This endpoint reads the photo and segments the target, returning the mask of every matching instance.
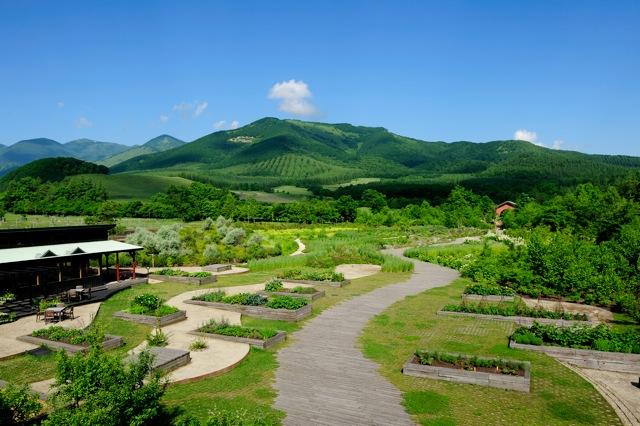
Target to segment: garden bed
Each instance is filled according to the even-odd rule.
[[[201,276],[203,277],[191,276],[170,275],[158,274],[150,274],[147,278],[163,281],[173,281],[177,282],[190,284],[201,285],[216,282],[217,278],[215,275]]]
[[[37,336],[26,335],[17,337],[17,340],[28,343],[40,346],[45,346],[51,349],[61,349],[69,353],[74,353],[87,351],[90,345],[86,344],[73,344],[65,341],[57,340],[51,340],[43,336]],[[105,335],[102,347],[107,350],[122,346],[124,344],[122,336]]]
[[[334,287],[341,287],[350,283],[350,280],[345,279],[344,275],[336,272],[314,268],[302,268],[298,269],[288,269],[281,272],[277,275],[278,279],[286,282],[315,285],[328,285]]]
[[[282,278],[283,282],[298,284],[317,285],[324,285],[334,287],[342,287],[350,283],[350,280],[336,281],[323,281],[305,280],[301,280]]]
[[[308,304],[297,309],[276,309],[267,307],[260,305],[247,305],[218,302],[214,302],[203,300],[198,300],[190,299],[183,302],[189,304],[204,306],[227,311],[236,312],[245,315],[267,319],[281,320],[293,322],[302,320],[311,314],[312,305]]]
[[[530,363],[526,362],[501,360],[496,358],[466,357],[455,354],[441,354],[445,357],[458,358],[466,367],[456,363],[437,359],[433,360],[431,365],[422,364],[419,356],[414,353],[403,366],[403,374],[411,376],[469,384],[473,384],[523,392],[530,392]],[[518,369],[494,367],[473,367],[474,362],[483,365],[506,365],[510,367],[516,366]]]
[[[555,319],[518,316],[511,316],[495,315],[462,312],[438,310],[436,315],[447,316],[460,316],[491,320],[513,322],[519,325],[525,326],[529,326],[536,322],[543,324],[549,324],[561,327],[567,327],[579,324],[593,324],[591,321]]]
[[[228,271],[232,269],[232,265],[230,264],[210,264],[212,265],[207,265],[203,267],[203,271],[214,272],[221,272]]]
[[[265,339],[245,337],[228,335],[208,332],[196,331],[188,332],[193,335],[213,338],[221,340],[248,344],[257,348],[263,349],[267,349],[286,339],[286,332],[282,331],[278,331],[274,336]]]
[[[179,310],[177,311],[163,316],[159,316],[140,314],[136,314],[124,311],[118,311],[113,314],[114,317],[133,322],[155,326],[160,326],[160,327],[180,321],[185,320],[186,318],[186,311]]]
[[[285,297],[287,296],[297,298],[301,298],[310,301],[316,300],[316,299],[325,295],[324,291],[320,291],[312,287],[299,286],[292,288],[285,288],[283,282],[278,279],[272,279],[264,285],[264,290],[257,293],[264,296],[279,297]]]
[[[313,301],[325,295],[325,292],[322,290],[317,290],[312,293],[298,293],[282,291],[275,292],[265,291],[261,291],[257,293],[264,295],[268,297],[279,296],[288,296],[297,298],[301,298],[305,299],[309,301]]]
[[[187,364],[191,361],[190,352],[185,350],[161,347],[150,347],[146,349],[153,357],[153,359],[151,367],[153,371],[159,371],[168,372],[174,370]],[[127,361],[129,362],[138,360],[139,354],[128,356]]]

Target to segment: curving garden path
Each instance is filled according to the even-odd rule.
[[[305,244],[302,242],[300,238],[298,238],[294,240],[297,243],[298,247],[296,251],[290,254],[290,256],[298,256],[304,254],[304,251],[306,248]]]
[[[406,296],[417,294],[431,288],[447,285],[459,276],[458,271],[408,258],[415,263],[415,270],[409,280],[379,288],[363,295],[352,298],[324,311],[292,335],[294,342],[278,352],[279,367],[276,372],[275,387],[278,392],[275,407],[286,412],[285,425],[408,425],[414,424],[402,405],[402,393],[379,374],[377,364],[363,356],[357,342],[362,330],[371,318]],[[402,249],[391,249],[386,253],[402,256]]]

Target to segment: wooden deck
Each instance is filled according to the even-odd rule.
[[[357,340],[364,327],[371,318],[406,296],[416,294],[431,288],[446,285],[459,276],[457,271],[415,260],[415,271],[408,281],[389,285],[350,299],[324,311],[292,336],[293,343],[278,352],[279,367],[276,372],[275,386],[278,393],[274,407],[286,411],[285,425],[412,425],[412,420],[402,407],[402,393],[379,374],[377,364],[364,357],[357,345]],[[388,251],[396,255],[401,255],[402,249]]]

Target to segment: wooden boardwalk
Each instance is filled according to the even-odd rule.
[[[379,288],[361,296],[354,297],[326,310],[306,324],[303,328],[292,335],[294,342],[278,352],[279,367],[276,372],[275,387],[278,392],[275,407],[286,412],[285,425],[412,425],[412,420],[403,408],[401,392],[379,374],[377,364],[364,357],[357,345],[357,339],[370,319],[406,296],[416,294],[431,288],[446,285],[458,277],[458,271],[414,260],[415,270],[409,280]],[[403,250],[393,249],[387,252],[400,256]]]

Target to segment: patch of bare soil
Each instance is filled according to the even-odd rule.
[[[609,322],[613,320],[613,315],[611,311],[605,308],[595,306],[554,300],[534,299],[523,297],[522,300],[530,307],[541,307],[545,309],[553,311],[556,310],[572,313],[580,313],[589,315],[589,316],[592,321],[605,322]]]

